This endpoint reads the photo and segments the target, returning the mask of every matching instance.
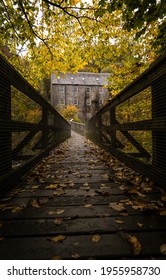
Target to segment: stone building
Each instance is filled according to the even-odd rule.
[[[53,106],[56,107],[60,106],[64,107],[67,105],[75,105],[78,109],[78,117],[82,122],[86,122],[87,120],[91,118],[94,113],[101,108],[105,100],[109,97],[108,88],[103,87],[108,84],[107,78],[110,76],[110,73],[99,73],[83,72],[79,72],[76,74],[67,74],[56,76],[53,73],[51,76],[51,101]]]

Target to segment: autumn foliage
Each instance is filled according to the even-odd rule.
[[[64,109],[60,109],[60,112],[62,116],[66,119],[70,121],[71,120],[76,121],[74,122],[79,122],[78,115],[77,116],[78,112],[78,108],[76,106],[72,105],[67,105]]]

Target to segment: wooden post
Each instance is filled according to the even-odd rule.
[[[46,109],[42,107],[42,148],[45,149],[47,147],[48,143],[48,113],[47,109]]]
[[[152,85],[152,119],[155,120],[159,118],[162,119],[166,118],[166,76],[164,75],[163,75],[155,81]],[[152,165],[161,169],[166,170],[166,131],[152,131],[152,146],[153,150],[152,159]]]
[[[115,108],[115,107],[114,107],[110,109],[110,126],[116,124]],[[112,131],[111,134],[111,144],[112,148],[116,148],[116,131]]]
[[[11,132],[8,128],[9,126],[9,122],[8,124],[6,123],[11,121],[11,87],[9,83],[7,83],[5,79],[4,80],[2,76],[0,78],[0,122],[1,120],[3,126],[5,126],[5,130],[4,132],[1,126],[0,129],[0,176],[2,176],[8,173],[12,168],[12,147],[11,136]]]

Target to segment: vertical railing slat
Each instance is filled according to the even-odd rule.
[[[11,131],[7,129],[7,125],[5,131],[4,131],[0,129],[0,176],[4,175],[12,169],[12,148],[11,135]],[[0,120],[7,123],[7,122],[11,121],[11,87],[9,83],[8,84],[2,76],[0,78]]]

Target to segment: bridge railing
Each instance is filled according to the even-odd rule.
[[[0,193],[2,193],[17,180],[24,175],[40,160],[55,146],[69,137],[71,132],[70,125],[28,82],[23,78],[0,54]]]
[[[119,159],[143,174],[157,182],[166,188],[166,106],[166,55],[163,55],[155,62],[139,77],[117,95],[104,107],[88,121],[86,127],[87,133],[87,137],[100,145]]]

